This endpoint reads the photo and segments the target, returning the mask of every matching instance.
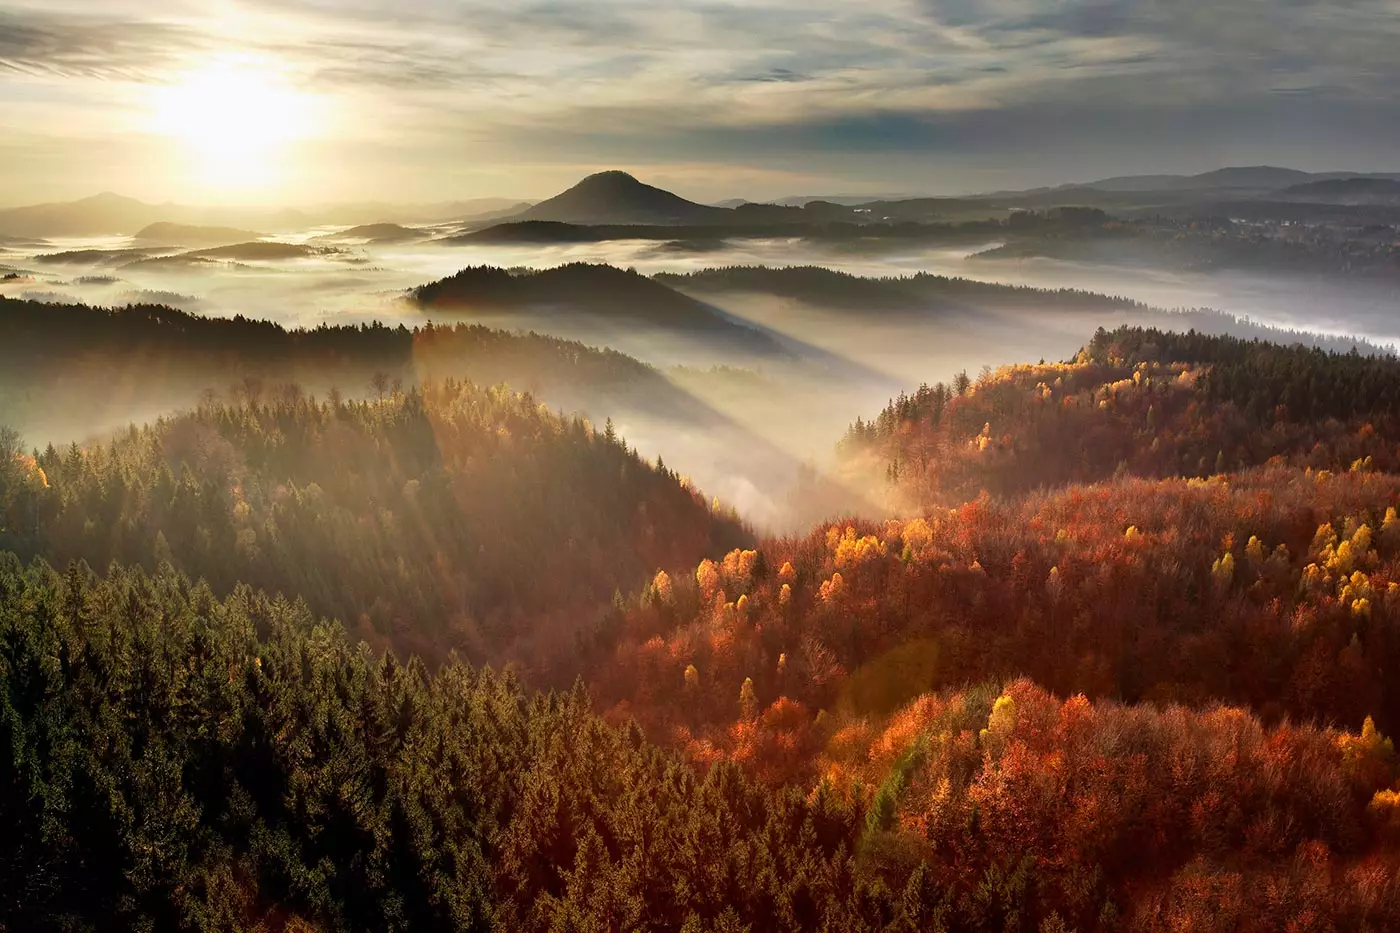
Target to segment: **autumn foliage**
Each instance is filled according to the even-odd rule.
[[[1016,367],[915,392],[847,435],[842,452],[891,494],[890,518],[827,520],[800,537],[760,540],[665,469],[642,461],[610,432],[548,413],[529,397],[447,381],[365,402],[210,404],[93,447],[25,454],[9,437],[0,466],[4,545],[34,562],[0,556],[0,812],[13,840],[0,865],[1,928],[672,930],[1125,931],[1400,929],[1400,660],[1399,361],[1216,338],[1127,330],[1096,335],[1074,362]],[[507,668],[498,675],[453,657],[451,650]]]

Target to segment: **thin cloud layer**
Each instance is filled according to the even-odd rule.
[[[1391,0],[1341,3],[1306,0],[910,0],[762,0],[728,3],[711,0],[551,0],[510,4],[464,0],[136,0],[0,0],[0,78],[23,120],[7,126],[0,167],[10,179],[45,169],[18,161],[55,139],[110,125],[114,106],[139,136],[143,95],[213,56],[236,53],[274,62],[305,91],[322,96],[341,116],[303,158],[339,154],[319,196],[343,196],[370,177],[383,186],[386,156],[415,168],[388,193],[396,197],[492,195],[510,178],[512,194],[540,194],[583,169],[615,164],[687,178],[693,196],[777,195],[786,183],[826,183],[849,189],[942,191],[1057,181],[1084,173],[1204,169],[1224,161],[1285,162],[1316,168],[1385,168],[1400,126],[1400,6]],[[735,191],[731,172],[774,186],[770,191]],[[85,164],[77,148],[49,166]],[[16,198],[12,181],[0,183],[0,198]],[[451,190],[439,188],[435,173],[451,178]]]

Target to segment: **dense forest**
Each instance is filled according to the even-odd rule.
[[[497,313],[526,308],[542,311],[561,308],[572,314],[583,312],[626,323],[728,342],[753,353],[781,353],[780,347],[769,335],[735,322],[696,299],[678,292],[656,279],[606,264],[574,263],[550,269],[504,269],[487,266],[465,268],[451,276],[413,289],[410,297],[424,308],[462,312]]]
[[[977,258],[989,261],[1039,258],[1108,263],[1206,273],[1226,271],[1278,274],[1393,280],[1400,267],[1400,254],[1392,227],[1400,216],[1395,204],[1367,206],[1273,202],[1224,201],[1214,204],[1173,209],[1142,209],[1134,219],[1078,229],[1033,229],[1011,232],[1006,243],[977,254]]]
[[[1290,724],[1267,727],[1241,709],[1137,706],[1054,697],[1025,680],[924,696],[887,719],[841,730],[828,743],[829,775],[812,789],[767,783],[733,760],[699,769],[649,743],[635,725],[610,726],[592,713],[584,690],[527,697],[511,678],[452,664],[436,672],[350,645],[336,626],[316,623],[302,608],[240,588],[224,601],[173,572],[114,571],[107,579],[22,565],[0,557],[0,653],[6,674],[0,702],[0,811],[7,827],[0,920],[5,929],[396,930],[973,930],[1386,929],[1400,921],[1393,853],[1396,763],[1392,745],[1368,723],[1358,734]],[[779,729],[793,714],[780,707],[757,715],[741,696],[740,735]]]
[[[643,461],[607,428],[598,430],[578,419],[561,419],[526,396],[450,381],[368,402],[273,401],[236,406],[213,404],[124,433],[107,445],[46,450],[25,460],[28,473],[0,490],[0,547],[65,563],[157,565],[166,560],[225,594],[240,582],[307,601],[316,614],[342,619],[358,636],[437,659],[456,649],[480,660],[508,652],[544,668],[568,660],[570,628],[620,588],[630,590],[661,566],[675,568],[748,541],[748,533],[731,514],[718,514],[672,472]]]
[[[850,314],[889,314],[952,320],[1004,311],[1051,317],[1058,311],[1091,312],[1113,319],[1115,326],[1125,319],[1142,328],[1217,334],[1290,345],[1299,344],[1345,354],[1353,349],[1368,355],[1391,355],[1392,349],[1363,339],[1282,328],[1204,308],[1162,310],[1128,298],[1068,288],[1044,288],[988,282],[922,272],[899,276],[861,276],[817,266],[731,266],[702,269],[686,273],[659,273],[652,278],[681,292],[711,299],[735,293],[758,294],[797,301],[810,306]]]
[[[264,391],[206,403],[91,445],[29,450],[14,431],[0,432],[0,805],[11,840],[0,852],[0,929],[902,931],[1386,930],[1400,926],[1400,764],[1389,736],[1400,724],[1400,444],[1400,359],[1129,327],[1097,332],[1072,362],[1018,366],[920,389],[852,428],[840,446],[851,472],[889,490],[893,518],[827,520],[803,535],[761,539],[662,465],[642,461],[612,429],[551,413],[531,396],[441,377],[394,386],[388,374],[360,401]],[[480,330],[385,331],[414,361],[436,340],[514,347],[529,359],[575,360],[589,379],[632,373],[628,358]],[[268,330],[272,351],[331,336]],[[178,343],[182,317],[154,315],[150,328]]]
[[[938,308],[940,303],[952,305],[963,302],[1011,307],[1047,308],[1064,307],[1083,309],[1146,312],[1149,306],[1133,300],[1071,289],[1045,289],[989,283],[922,272],[901,277],[864,277],[816,266],[767,267],[761,266],[734,266],[683,273],[660,273],[653,278],[679,290],[703,293],[745,291],[775,294],[820,306],[864,310],[905,310]]]
[[[292,329],[261,319],[204,317],[167,306],[144,304],[111,309],[0,298],[0,406],[7,424],[30,435],[86,437],[94,428],[124,426],[136,412],[160,413],[218,399],[239,402],[297,401],[313,394],[379,398],[396,386],[411,388],[421,380],[468,379],[481,386],[505,383],[569,408],[594,407],[601,398],[693,417],[694,402],[659,371],[622,353],[540,334],[504,331],[467,323],[391,327],[380,324]]]
[[[1397,469],[1395,440],[1399,439],[1400,359],[1389,355],[1341,354],[1298,345],[1286,346],[1224,336],[1124,328],[1111,332],[1101,329],[1072,363],[1009,366],[972,379],[965,375],[900,396],[870,422],[859,418],[842,441],[842,449],[855,470],[881,470],[897,501],[919,505],[956,505],[984,491],[1004,495],[1125,474],[1153,477],[1206,476],[1263,464],[1273,459],[1320,469],[1343,470],[1364,462],[1370,469]]]

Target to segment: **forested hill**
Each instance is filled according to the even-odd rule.
[[[1124,321],[1139,327],[1181,332],[1191,330],[1287,345],[1298,344],[1343,353],[1353,350],[1369,355],[1394,355],[1394,349],[1365,339],[1272,326],[1206,308],[1164,309],[1123,297],[1068,288],[1046,288],[982,281],[923,272],[899,276],[859,276],[822,267],[731,266],[702,269],[686,273],[659,273],[652,278],[684,293],[707,298],[736,294],[757,294],[794,300],[813,307],[858,314],[889,312],[975,316],[1006,311],[1025,313],[1087,312],[1101,315],[1119,327]]]
[[[1394,745],[1369,720],[1348,730],[1308,724],[1316,713],[1350,720],[1368,708],[1392,712],[1394,536],[1361,523],[1367,510],[1400,494],[1394,482],[1356,473],[1329,484],[1297,474],[1242,486],[1125,484],[1116,495],[1072,495],[1004,510],[974,507],[942,520],[832,530],[699,567],[694,579],[662,577],[611,626],[626,638],[615,665],[589,674],[603,692],[649,720],[649,738],[679,745],[680,753],[657,750],[634,724],[609,725],[592,713],[585,692],[529,697],[509,679],[451,664],[437,671],[358,649],[297,606],[238,587],[226,601],[172,573],[116,570],[103,582],[76,566],[63,575],[0,555],[0,814],[6,821],[0,924],[7,929],[451,930],[505,929],[1029,931],[1235,929],[1287,930],[1298,916],[1317,916],[1316,929],[1387,930],[1400,923]],[[1021,666],[1086,694],[1054,696],[1025,678],[958,687],[975,672]],[[1292,720],[1209,704],[1226,694],[1280,699]],[[1307,548],[1282,545],[1319,514],[1352,515]],[[1261,534],[1222,556],[1208,540],[1228,526]],[[1120,703],[1106,697],[1120,690],[1141,698],[1193,697],[1193,706]],[[1371,569],[1339,599],[1336,582],[1358,561]]]
[[[1073,363],[1017,367],[916,392],[846,439],[850,453],[928,504],[896,519],[827,521],[796,537],[758,540],[663,468],[643,462],[608,432],[550,414],[528,396],[437,380],[364,401],[250,398],[238,406],[212,403],[95,446],[28,454],[6,433],[0,459],[0,570],[0,930],[562,930],[1170,933],[1177,930],[1380,931],[1400,928],[1400,765],[1390,735],[1400,724],[1400,471],[1394,407],[1400,360],[1126,328],[1094,335]]]
[[[411,292],[412,299],[422,307],[443,312],[505,313],[524,310],[588,315],[629,325],[729,343],[753,353],[780,353],[781,347],[767,334],[735,322],[701,302],[641,273],[604,264],[573,263],[549,269],[509,270],[487,266],[465,268],[451,276],[420,286]]]
[[[33,437],[81,437],[193,405],[206,396],[256,401],[289,400],[336,390],[345,397],[378,397],[397,384],[411,387],[421,379],[467,378],[480,385],[505,383],[550,399],[620,396],[635,404],[654,404],[674,411],[686,401],[660,372],[624,354],[543,335],[506,332],[472,324],[428,325],[413,329],[378,324],[290,329],[269,321],[203,317],[162,305],[135,305],[112,309],[0,299],[0,422]]]
[[[904,505],[959,504],[982,491],[1012,496],[1040,487],[1099,480],[1120,473],[1151,477],[1205,476],[1263,464],[1274,458],[1319,469],[1345,470],[1357,465],[1386,470],[1400,468],[1400,359],[1389,355],[1344,354],[1221,336],[1126,328],[1110,332],[1101,329],[1072,363],[1009,366],[974,380],[964,376],[898,397],[872,421],[858,420],[840,445],[854,470],[875,470]]]
[[[730,266],[685,273],[660,273],[653,278],[677,290],[702,294],[720,294],[730,292],[754,292],[796,299],[810,304],[851,310],[912,309],[969,304],[1042,308],[1067,307],[1086,310],[1147,311],[1149,306],[1129,299],[1070,289],[1044,289],[996,284],[922,272],[906,276],[864,277],[816,266],[771,267],[759,266]]]
[[[455,649],[475,659],[527,658],[532,669],[551,672],[571,659],[571,630],[594,617],[618,591],[632,591],[659,569],[683,567],[746,542],[749,534],[731,514],[719,514],[671,472],[644,462],[610,431],[553,415],[528,396],[448,381],[368,402],[277,401],[240,406],[210,405],[124,433],[109,445],[46,451],[22,464],[13,448],[0,454],[12,473],[0,483],[0,548],[46,558],[59,567],[78,559],[100,568],[113,561],[153,568],[165,560],[226,595],[242,583],[305,600],[316,614],[342,619],[358,637],[438,659]]]

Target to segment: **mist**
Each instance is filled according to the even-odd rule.
[[[271,320],[290,328],[382,322],[391,326],[467,321],[518,332],[534,331],[621,351],[657,369],[690,404],[682,411],[646,403],[634,394],[607,394],[557,383],[543,388],[506,370],[497,375],[554,408],[613,425],[644,457],[662,459],[763,531],[794,532],[831,515],[876,511],[867,483],[843,483],[834,460],[835,443],[857,417],[870,417],[901,391],[1018,361],[1070,358],[1096,329],[1125,323],[1230,330],[1233,316],[1269,326],[1364,337],[1387,345],[1400,337],[1388,311],[1395,291],[1378,284],[1219,272],[1203,274],[1044,259],[1002,260],[975,257],[982,249],[880,244],[833,248],[797,238],[727,240],[692,248],[648,240],[559,245],[442,244],[430,239],[401,244],[337,240],[344,228],[318,227],[272,239],[287,244],[328,244],[332,252],[278,261],[140,262],[180,254],[123,237],[67,238],[9,245],[0,255],[0,294],[13,298],[112,306],[140,303],[164,304],[204,316]],[[752,328],[764,338],[761,351],[623,318],[546,306],[444,312],[407,299],[408,290],[470,266],[546,269],[579,262],[608,264],[650,275],[731,266],[819,266],[868,278],[926,272],[1008,285],[1075,289],[1129,298],[1157,308],[1214,308],[1222,315],[1172,316],[1141,309],[1000,306],[991,300],[969,306],[891,311],[839,309],[758,292],[697,295],[719,319]],[[178,397],[73,410],[58,418],[18,425],[34,445],[84,440],[192,403],[202,391],[229,394],[231,385],[189,383]],[[333,387],[352,397],[368,392],[362,380]],[[311,380],[307,390],[325,392],[333,386]]]

